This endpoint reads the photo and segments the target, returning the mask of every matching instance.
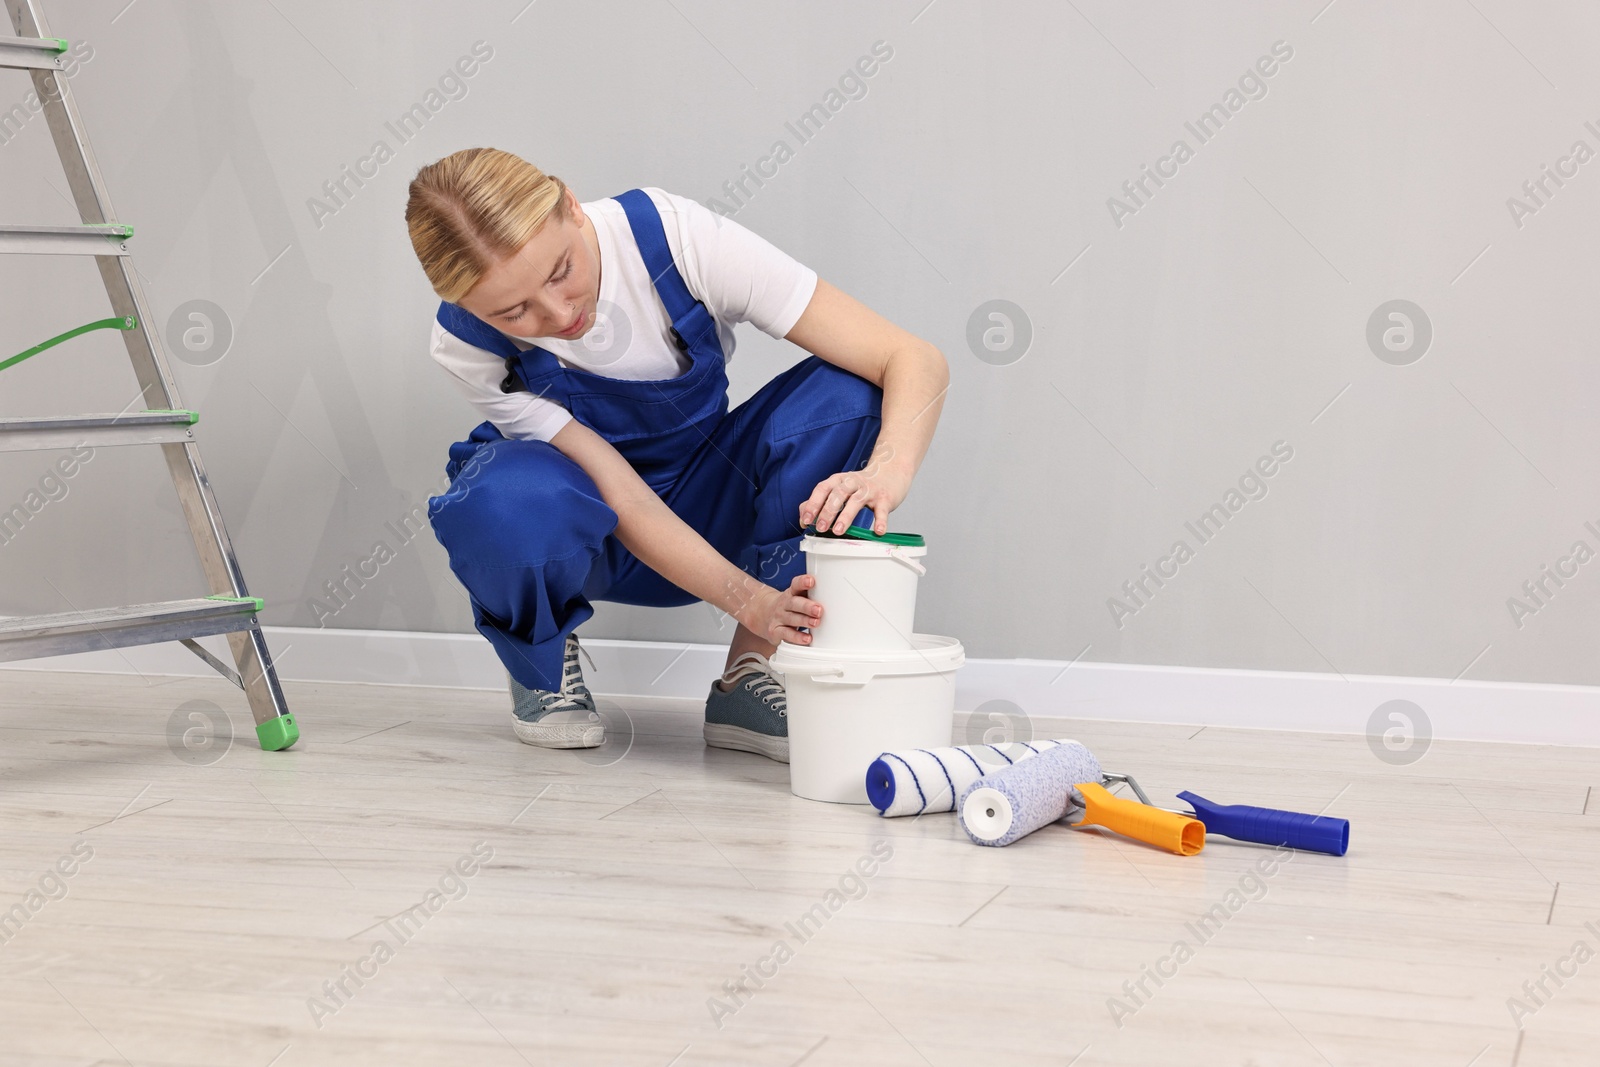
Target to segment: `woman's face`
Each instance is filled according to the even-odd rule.
[[[578,339],[593,326],[599,289],[599,261],[586,236],[587,220],[571,191],[567,191],[567,218],[558,224],[552,215],[518,252],[492,265],[470,292],[459,301],[461,307],[512,336],[535,338],[556,337],[567,340]]]

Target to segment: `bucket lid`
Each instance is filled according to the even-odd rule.
[[[904,561],[925,556],[929,549],[924,545],[904,545],[869,541],[838,536],[826,537],[809,534],[801,537],[800,548],[802,552],[831,557],[872,558],[898,558]]]
[[[852,525],[842,534],[836,534],[828,530],[818,530],[813,526],[807,526],[804,532],[818,537],[867,541],[898,546],[925,546],[925,539],[921,534],[898,532],[890,532],[880,535],[874,532],[871,528]]]
[[[965,664],[964,648],[955,637],[913,633],[911,650],[863,651],[805,646],[781,642],[769,662],[778,673],[794,673],[811,677],[814,681],[847,684],[864,684],[879,676],[900,675],[921,675],[955,671]]]

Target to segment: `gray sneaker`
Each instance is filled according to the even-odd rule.
[[[568,634],[564,650],[562,684],[560,691],[530,690],[510,676],[510,690],[513,701],[514,730],[519,740],[529,744],[549,748],[591,748],[604,744],[604,726],[595,708],[594,700],[583,679],[579,656],[581,650],[575,634]]]
[[[718,682],[713,682],[707,699],[703,735],[708,746],[756,753],[782,763],[789,763],[785,689],[766,658],[755,652],[748,652],[738,658],[725,677],[732,676],[731,688],[724,690]]]

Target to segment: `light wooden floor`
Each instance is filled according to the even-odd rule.
[[[0,946],[0,1065],[570,1065],[939,1065],[1444,1065],[1448,1067],[1600,1063],[1600,958],[1588,962],[1516,1029],[1506,1002],[1582,940],[1600,949],[1600,750],[1440,742],[1407,769],[1380,763],[1362,738],[1074,721],[1038,733],[1075,736],[1165,800],[1182,787],[1224,800],[1344,814],[1354,823],[1348,857],[1294,856],[1202,946],[1186,928],[1235,889],[1265,851],[1215,838],[1200,857],[1184,859],[1095,834],[1051,827],[1006,850],[972,847],[949,815],[897,820],[791,797],[783,765],[703,747],[694,707],[632,706],[632,749],[587,756],[529,748],[513,739],[505,695],[467,691],[301,684],[287,687],[305,738],[286,754],[258,751],[240,695],[220,681],[0,671],[0,913],[21,902],[75,845],[90,858]],[[168,717],[191,698],[225,706],[242,737],[212,766],[189,765],[168,749]],[[1182,937],[1198,951],[1118,1028],[1107,1002]],[[403,944],[381,922],[419,903],[474,846],[493,857],[460,885]],[[781,940],[794,954],[717,1028],[707,1003]],[[322,991],[381,938],[397,948],[340,1007]],[[832,913],[827,893],[878,841],[889,859]],[[785,926],[819,903],[828,920],[804,943]],[[333,1011],[313,1020],[311,996]]]

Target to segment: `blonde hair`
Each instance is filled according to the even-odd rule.
[[[453,304],[469,293],[493,263],[520,250],[553,213],[558,223],[567,220],[566,184],[513,154],[490,147],[461,150],[421,168],[410,184],[405,216],[413,248],[435,293]]]

